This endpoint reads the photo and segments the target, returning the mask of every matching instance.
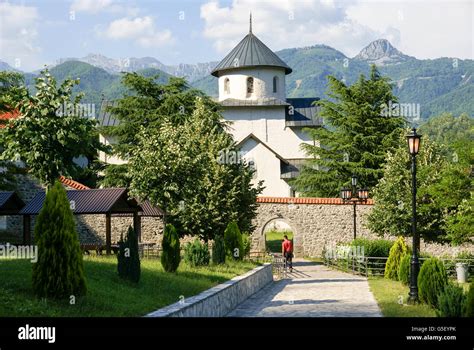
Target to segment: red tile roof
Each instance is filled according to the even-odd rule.
[[[60,176],[59,180],[60,180],[61,183],[67,186],[77,190],[86,190],[90,189],[89,187],[82,184],[76,181],[69,179],[65,178],[64,176]]]
[[[287,204],[328,204],[337,205],[352,204],[350,203],[344,203],[341,198],[325,198],[303,197],[257,197],[257,203],[264,203]],[[368,199],[366,203],[362,203],[365,205],[374,205],[373,199]]]
[[[0,113],[0,128],[1,128],[5,127],[5,123],[10,120],[13,119],[18,118],[20,114],[17,110],[12,110],[14,111]]]

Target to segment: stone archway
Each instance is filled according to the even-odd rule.
[[[296,257],[313,256],[320,256],[325,246],[339,242],[350,242],[353,238],[353,214],[351,205],[347,205],[337,198],[291,198],[269,197],[258,197],[257,214],[253,221],[254,229],[252,233],[252,250],[265,251],[265,238],[263,234],[268,224],[276,220],[284,221],[291,227],[294,234],[294,252]],[[368,237],[372,235],[364,225],[365,215],[370,211],[373,201],[369,200],[366,204],[357,206],[358,237]]]
[[[302,235],[300,234],[300,230],[298,230],[297,225],[287,218],[278,215],[272,217],[266,218],[262,225],[258,229],[258,244],[259,250],[265,250],[266,240],[265,234],[270,226],[276,222],[282,222],[286,224],[292,232],[293,234],[294,256],[301,256],[303,252],[302,249],[303,244],[302,239]]]

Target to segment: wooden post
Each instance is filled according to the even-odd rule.
[[[141,217],[137,214],[139,213],[135,211],[133,214],[133,227],[138,239],[138,242],[141,242]]]
[[[111,254],[111,215],[112,214],[108,213],[106,215],[106,254],[109,255]]]
[[[23,243],[24,245],[28,245],[31,244],[31,232],[30,223],[31,225],[30,215],[24,215],[23,218]]]

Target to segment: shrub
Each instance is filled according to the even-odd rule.
[[[227,227],[224,233],[224,240],[226,252],[226,255],[231,257],[236,260],[241,260],[243,257],[243,251],[242,236],[237,224],[235,220],[227,225]]]
[[[409,254],[405,254],[402,258],[400,262],[398,273],[398,277],[399,281],[406,285],[410,284],[409,283],[409,281],[411,262],[411,255]]]
[[[180,254],[180,246],[179,237],[174,226],[171,224],[167,224],[164,230],[162,245],[162,249],[161,262],[163,267],[166,272],[175,272],[179,265],[181,259]]]
[[[140,264],[139,252],[138,247],[138,238],[134,231],[132,227],[129,227],[127,233],[125,241],[124,241],[122,235],[119,244],[119,249],[117,257],[118,263],[117,268],[119,277],[130,281],[135,283],[139,282],[141,273]]]
[[[221,264],[225,263],[226,251],[223,237],[219,235],[217,235],[214,240],[214,243],[212,249],[212,262],[215,264]]]
[[[443,291],[439,294],[437,302],[438,304],[438,310],[436,313],[438,317],[462,317],[465,313],[464,314],[465,300],[466,298],[463,292],[463,288],[453,284],[449,284],[445,286]]]
[[[359,246],[364,248],[364,256],[369,257],[388,257],[390,252],[390,248],[393,246],[393,242],[388,240],[379,239],[373,240],[362,238],[357,238],[351,242],[351,246]]]
[[[202,243],[198,238],[195,238],[194,242],[190,242],[185,245],[184,259],[187,264],[191,266],[204,266],[209,264],[210,259],[210,255],[209,250],[207,244]]]
[[[468,317],[474,317],[474,282],[473,280],[470,284],[468,293],[467,294],[465,308],[465,316]]]
[[[438,301],[438,296],[442,293],[448,282],[447,274],[443,262],[436,258],[430,258],[423,263],[419,273],[417,283],[418,281],[419,294],[420,300],[434,307],[437,307]]]
[[[403,238],[404,237],[399,237],[390,249],[390,251],[385,268],[384,277],[394,280],[398,280],[398,274],[400,262],[402,257],[408,252],[408,248]]]
[[[243,233],[245,234],[242,234],[243,255],[244,258],[250,254],[251,246],[251,239],[249,234],[247,233]]]
[[[38,216],[35,226],[34,235],[38,250],[38,258],[37,263],[33,265],[32,274],[33,290],[38,297],[66,298],[72,296],[80,296],[86,294],[86,286],[83,265],[83,259],[75,223],[66,192],[60,183],[56,182],[47,193],[43,206]]]

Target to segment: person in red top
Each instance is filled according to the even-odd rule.
[[[284,239],[282,243],[282,253],[285,258],[285,267],[288,266],[290,270],[291,273],[293,269],[292,266],[293,250],[293,246],[292,241],[289,240],[287,235],[284,235]]]

